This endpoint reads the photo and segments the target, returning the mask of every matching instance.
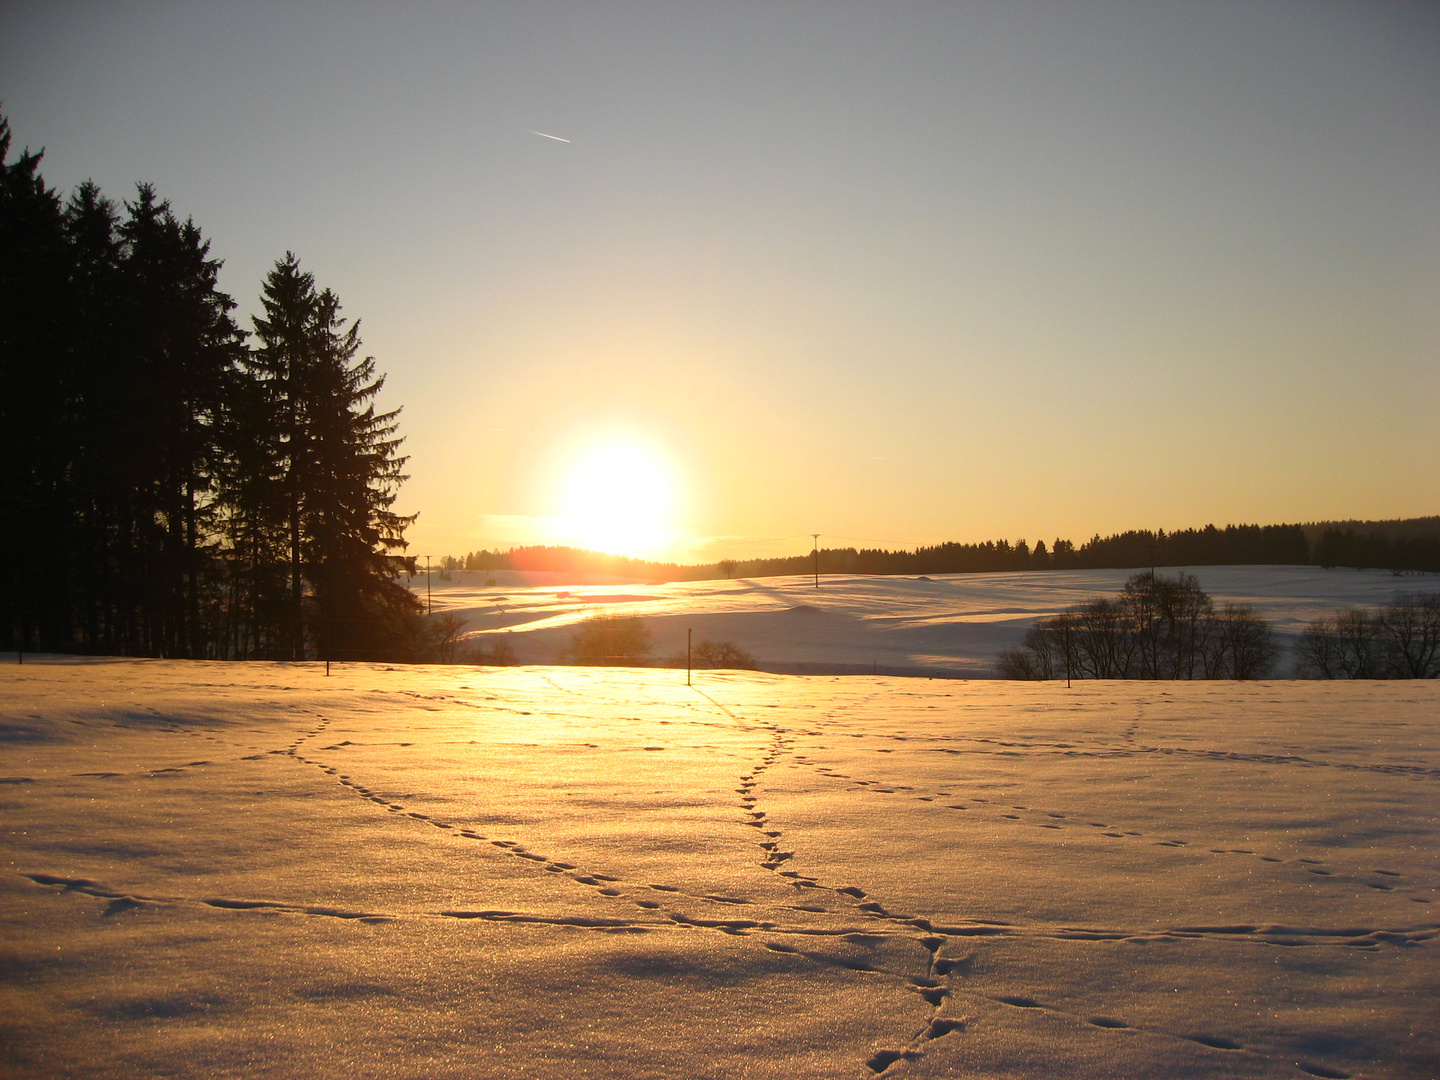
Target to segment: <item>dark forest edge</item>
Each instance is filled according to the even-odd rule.
[[[1172,532],[1135,530],[1104,537],[1098,535],[1078,546],[1063,538],[1030,547],[1025,540],[943,544],[909,550],[822,548],[815,554],[686,565],[644,560],[568,547],[530,546],[444,557],[439,563],[442,572],[502,570],[596,574],[656,581],[710,580],[719,578],[803,575],[816,571],[822,574],[900,575],[984,573],[1032,570],[1115,569],[1228,565],[1313,565],[1327,568],[1386,569],[1397,575],[1440,573],[1440,516],[1377,522],[1328,522],[1288,525],[1212,525]]]
[[[265,278],[252,334],[233,320],[234,300],[217,287],[220,267],[194,220],[181,220],[147,183],[121,209],[87,181],[64,202],[38,172],[42,154],[26,151],[10,161],[10,125],[0,116],[0,547],[7,567],[0,595],[0,649],[190,658],[401,659],[425,656],[433,636],[412,593],[397,581],[409,519],[390,510],[403,479],[395,412],[377,412],[373,403],[385,380],[360,350],[358,323],[344,321],[338,299],[286,253]]]

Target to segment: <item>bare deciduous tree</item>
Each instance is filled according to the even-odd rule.
[[[461,635],[468,622],[455,612],[441,612],[424,618],[422,637],[422,659],[429,662],[447,664],[456,663],[461,648]]]
[[[1002,652],[995,670],[1002,678],[1047,679],[1065,676],[1114,679],[1262,678],[1274,672],[1279,652],[1272,630],[1251,606],[1228,604],[1219,614],[1193,575],[1179,574],[1172,580],[1147,572],[1131,576],[1118,599],[1097,598],[1030,626],[1020,647]]]
[[[1383,673],[1377,636],[1378,622],[1368,610],[1357,607],[1312,621],[1301,635],[1297,645],[1298,659],[1295,675],[1304,678],[1341,679],[1364,679],[1381,677]]]
[[[1385,666],[1393,678],[1434,678],[1440,675],[1440,593],[1405,592],[1397,595],[1393,603],[1381,613],[1378,629]]]
[[[727,641],[715,642],[705,639],[694,650],[695,660],[711,669],[738,669],[753,670],[756,666],[755,657],[741,649],[732,642]]]
[[[1280,651],[1273,630],[1252,606],[1228,603],[1215,618],[1206,649],[1207,678],[1262,679],[1274,673],[1279,661]]]

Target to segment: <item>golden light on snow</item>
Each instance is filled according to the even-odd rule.
[[[612,437],[583,446],[567,470],[562,483],[560,531],[567,543],[593,550],[635,555],[651,554],[666,547],[674,532],[678,486],[672,469],[660,450],[633,437]]]

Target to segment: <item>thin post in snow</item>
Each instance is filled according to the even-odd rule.
[[[1067,689],[1071,688],[1071,669],[1072,665],[1071,654],[1070,623],[1067,617],[1064,623],[1065,631],[1066,665]]]
[[[692,640],[693,630],[687,627],[687,686],[692,685],[691,676],[692,660],[691,662],[692,648]]]
[[[426,571],[427,585],[427,616],[433,614],[433,609],[431,599],[431,568],[430,564],[431,556],[427,555],[425,556],[427,563]]]

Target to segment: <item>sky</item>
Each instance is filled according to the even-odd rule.
[[[17,3],[0,7],[0,98],[19,147],[45,148],[44,177],[64,193],[91,177],[115,200],[147,180],[206,233],[247,326],[265,273],[288,250],[338,296],[387,379],[380,404],[402,410],[409,476],[395,509],[418,514],[409,552],[436,556],[525,543],[571,543],[688,562],[835,547],[1068,538],[1132,529],[1440,514],[1440,6],[1426,3],[1197,3],[469,3],[385,4]]]

